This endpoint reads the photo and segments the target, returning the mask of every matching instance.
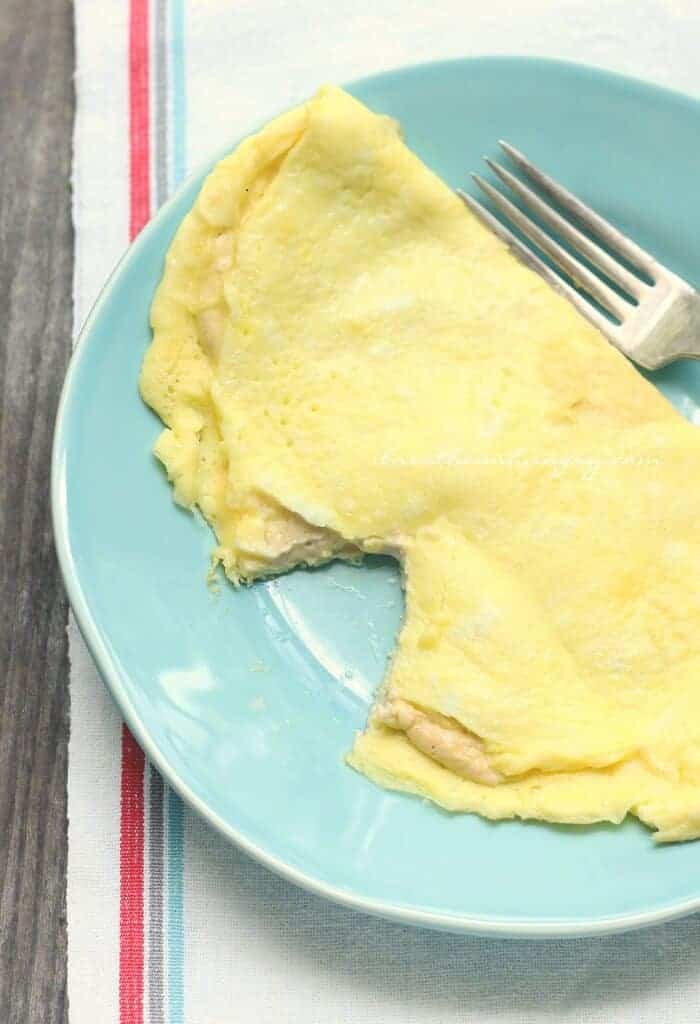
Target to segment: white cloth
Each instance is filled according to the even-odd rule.
[[[639,933],[595,939],[530,942],[457,937],[403,927],[353,913],[298,890],[245,857],[187,812],[184,827],[184,897],[183,1004],[142,1019],[201,1024],[331,1024],[437,1024],[556,1021],[560,1024],[696,1024],[700,1016],[700,916]],[[266,116],[309,96],[322,81],[341,82],[402,63],[481,53],[527,53],[586,61],[700,94],[700,4],[695,0],[472,0],[375,0],[370,4],[314,0],[184,0],[184,76],[187,90],[186,163],[189,168]],[[72,624],[68,897],[70,1018],[73,1024],[116,1024],[119,1019],[119,865],[120,721]],[[76,231],[75,320],[78,327],[128,240],[128,76],[129,4],[124,0],[76,0],[78,110],[75,136],[74,213]]]

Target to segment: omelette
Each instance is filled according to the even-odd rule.
[[[153,337],[141,370],[140,393],[166,425],[155,446],[180,504],[201,510],[217,536],[214,557],[235,584],[334,559],[386,552],[400,561],[406,597],[405,623],[364,732],[356,737],[348,763],[380,785],[421,795],[454,812],[582,824],[638,816],[662,842],[700,836],[700,518],[691,481],[700,477],[700,442],[695,429],[561,296],[516,258],[406,146],[393,119],[377,115],[336,87],[325,87],[309,102],[273,121],[215,166],[171,245],[151,313]]]

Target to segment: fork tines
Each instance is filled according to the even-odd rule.
[[[593,210],[536,167],[521,152],[502,140],[500,146],[524,176],[571,218],[566,218],[532,189],[504,167],[489,158],[485,158],[487,164],[504,185],[545,225],[559,236],[572,250],[601,271],[604,277],[595,273],[494,186],[477,174],[471,176],[501,214],[567,275],[572,284],[584,291],[616,321],[604,315],[584,296],[558,274],[480,203],[462,190],[457,190],[465,203],[527,263],[574,303],[580,311],[613,341],[617,341],[618,327],[652,287],[635,274],[588,236],[593,235],[643,275],[654,281],[657,265],[653,258]],[[574,226],[571,219],[582,226],[587,233]],[[609,282],[614,283],[625,295],[620,294]]]

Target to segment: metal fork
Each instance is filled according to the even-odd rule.
[[[525,177],[584,229],[585,234],[534,191],[501,165],[486,157],[486,163],[504,184],[546,225],[560,236],[575,251],[600,270],[604,276],[599,276],[561,245],[500,191],[477,174],[472,175],[475,182],[504,216],[568,276],[571,285],[521,241],[480,203],[461,189],[458,193],[471,210],[519,255],[524,262],[544,277],[556,290],[564,295],[624,354],[646,369],[656,369],[682,357],[700,358],[700,296],[688,283],[665,267],[593,210],[540,170],[515,148],[501,140],[500,146]],[[631,271],[606,249],[623,258],[636,272]],[[614,321],[604,315],[591,299],[610,314]],[[602,248],[589,235],[597,237],[607,249]],[[608,281],[617,285],[624,295],[611,287]]]

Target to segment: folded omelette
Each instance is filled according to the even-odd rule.
[[[141,374],[141,393],[166,424],[154,450],[168,472],[178,502],[201,510],[218,536],[215,556],[235,583],[333,559],[384,551],[401,560],[407,611],[393,659],[364,733],[357,737],[348,762],[381,785],[425,796],[451,811],[584,824],[636,815],[666,842],[700,835],[700,518],[693,482],[700,474],[698,433],[572,306],[518,260],[402,142],[396,122],[373,113],[339,89],[328,87],[239,146],[212,171],[172,243],[152,309],[153,338]]]

